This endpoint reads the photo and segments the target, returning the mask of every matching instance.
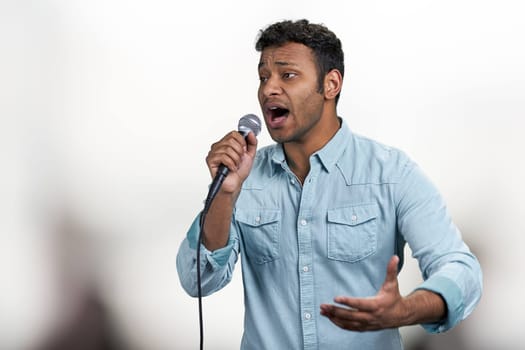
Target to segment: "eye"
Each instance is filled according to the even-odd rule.
[[[268,77],[264,76],[259,76],[259,79],[260,83],[263,83],[267,81],[268,79]]]
[[[287,72],[282,75],[283,79],[289,79],[293,78],[297,76],[297,74],[292,72]]]

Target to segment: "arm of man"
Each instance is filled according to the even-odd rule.
[[[427,290],[417,290],[405,297],[401,297],[397,276],[397,268],[399,261],[398,256],[393,256],[388,264],[385,281],[376,296],[368,298],[356,298],[345,296],[338,296],[334,300],[339,306],[332,304],[324,304],[320,305],[321,315],[328,317],[332,322],[343,329],[355,331],[371,331],[389,328],[395,328],[409,325],[438,322],[446,316],[446,305],[440,295]]]
[[[228,174],[212,203],[206,216],[203,234],[203,243],[206,248],[211,251],[224,247],[228,242],[231,219],[236,200],[240,192],[242,184],[250,172],[256,152],[257,144],[257,140],[254,134],[250,132],[245,139],[239,132],[231,132],[218,142],[213,144],[206,160],[212,178],[214,178],[221,164],[225,165],[229,170]]]
[[[220,289],[230,281],[239,251],[238,239],[235,232],[230,232],[232,212],[243,182],[249,173],[255,156],[257,141],[255,136],[251,132],[245,140],[238,132],[232,132],[213,145],[206,159],[212,177],[213,179],[221,163],[228,167],[229,172],[211,205],[205,219],[204,227],[203,244],[198,243],[198,237],[201,230],[200,223],[200,214],[193,222],[179,248],[177,256],[177,270],[182,287],[190,296],[198,296],[196,273],[197,266],[196,249],[201,249],[200,259],[202,284],[202,295],[208,295]]]
[[[399,157],[401,166],[395,193],[397,229],[403,239],[409,244],[413,255],[418,261],[424,281],[410,295],[403,297],[399,294],[397,275],[398,257],[392,258],[387,267],[387,275],[381,288],[374,297],[366,298],[336,297],[334,301],[344,306],[321,305],[321,314],[327,316],[336,324],[346,329],[361,330],[371,330],[415,324],[420,324],[430,333],[443,332],[455,326],[469,315],[480,300],[482,288],[482,277],[480,265],[463,240],[459,231],[447,210],[443,199],[436,188],[413,162],[406,157]],[[402,252],[402,246],[396,248]]]

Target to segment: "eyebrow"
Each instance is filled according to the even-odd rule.
[[[297,66],[297,64],[289,63],[291,62],[281,61],[276,61],[275,64],[279,66]],[[258,65],[258,69],[259,69],[265,65],[263,61],[260,61]]]

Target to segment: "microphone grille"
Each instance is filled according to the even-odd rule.
[[[256,136],[260,133],[261,129],[261,122],[259,118],[255,115],[253,114],[247,114],[240,118],[238,125],[238,131],[244,135],[247,135],[250,131],[254,133],[255,137]]]

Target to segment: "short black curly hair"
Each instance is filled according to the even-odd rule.
[[[316,64],[318,69],[318,83],[319,93],[323,92],[323,86],[324,76],[333,69],[337,69],[344,77],[344,55],[341,42],[333,32],[328,29],[325,25],[311,23],[306,19],[302,19],[296,21],[286,20],[272,24],[259,32],[255,47],[258,52],[262,52],[265,48],[272,47],[278,47],[290,42],[300,43],[310,48],[316,60]],[[336,103],[339,98],[339,93],[336,97]]]

